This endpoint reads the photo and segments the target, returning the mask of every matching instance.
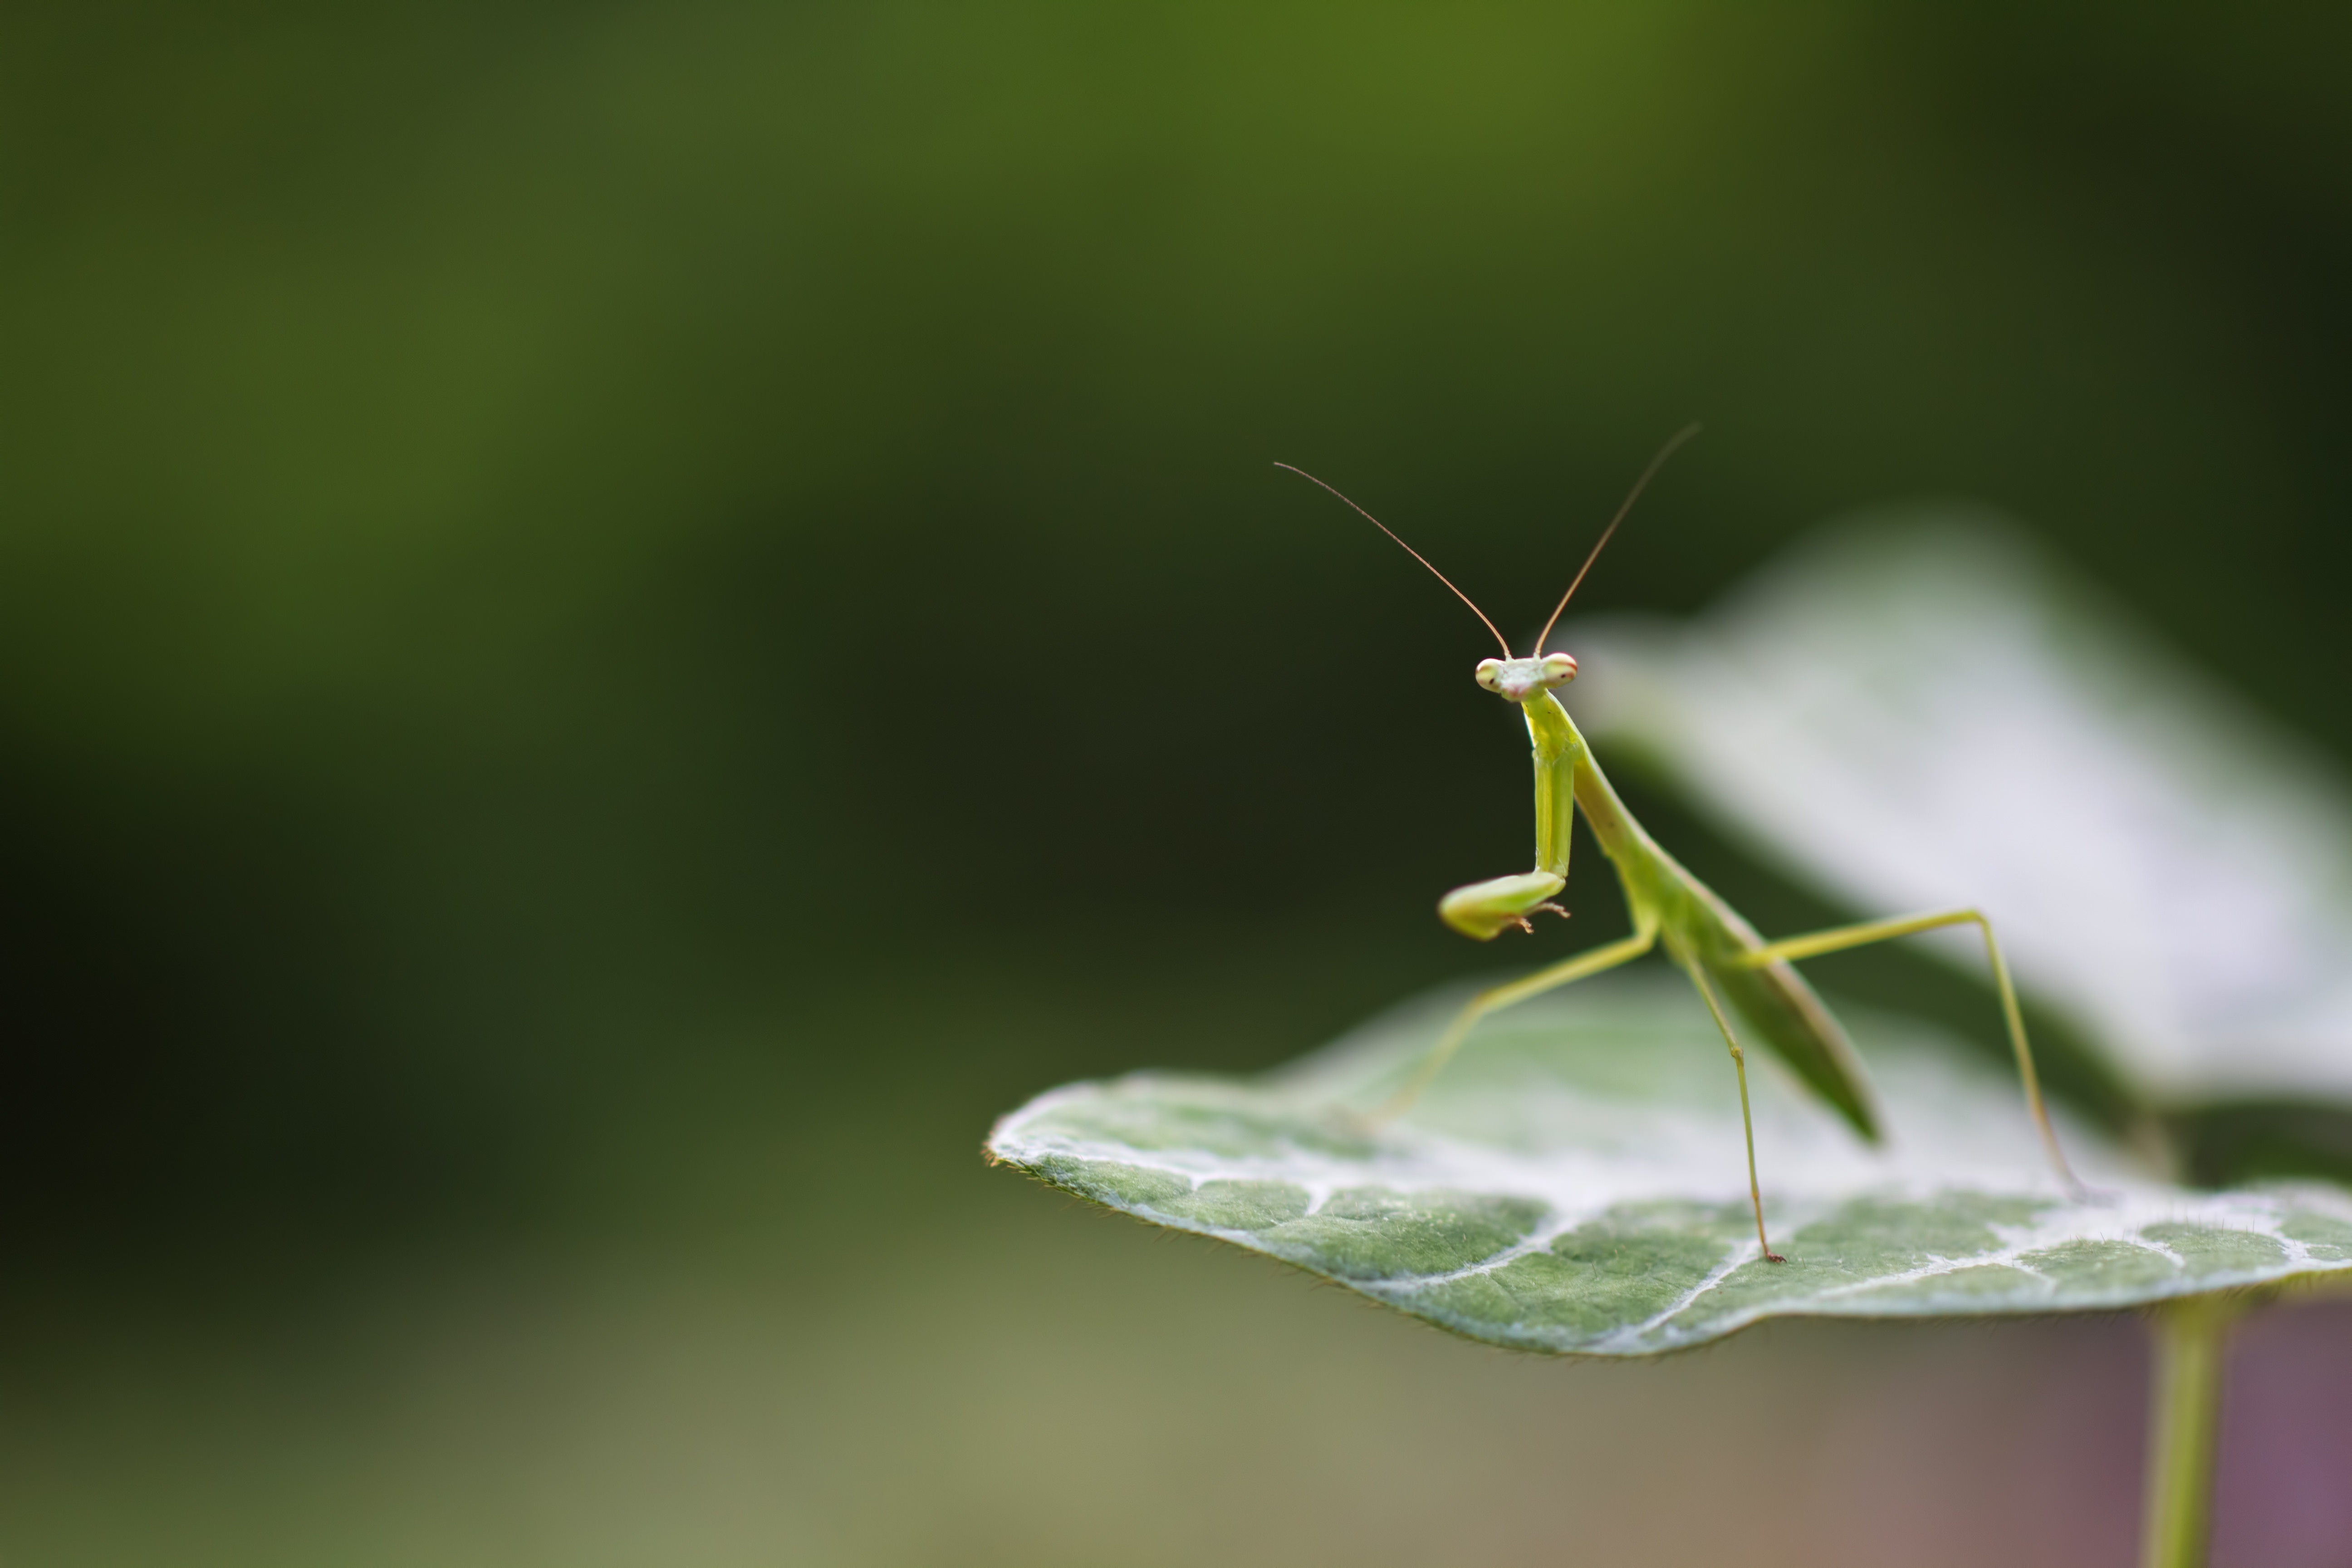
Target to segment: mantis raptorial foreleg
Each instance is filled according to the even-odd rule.
[[[1622,940],[1583,952],[1513,982],[1480,992],[1466,1004],[1441,1039],[1425,1055],[1411,1077],[1370,1118],[1375,1124],[1394,1119],[1411,1108],[1464,1044],[1475,1026],[1485,1015],[1618,966],[1646,954],[1656,943],[1654,926]]]
[[[2055,1172],[2077,1194],[2085,1190],[2069,1165],[2047,1112],[2017,995],[1990,920],[1977,909],[1960,909],[1853,924],[1768,942],[1740,961],[1753,967],[1778,959],[1794,962],[1944,927],[1972,923],[1980,929],[2011,1046],[2029,1107]]]

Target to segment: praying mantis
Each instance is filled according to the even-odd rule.
[[[1386,1122],[1411,1108],[1489,1014],[1632,962],[1660,946],[1694,985],[1727,1047],[1738,1085],[1751,1205],[1763,1259],[1782,1263],[1767,1237],[1745,1062],[1735,1014],[1868,1143],[1883,1141],[1881,1115],[1845,1030],[1792,965],[1799,961],[1944,927],[1974,924],[1980,931],[2028,1108],[2053,1168],[2071,1193],[2083,1194],[2049,1119],[2014,986],[1990,920],[1977,908],[1959,908],[1857,923],[1770,942],[1662,847],[1628,812],[1554,691],[1576,678],[1574,657],[1543,650],[1561,614],[1632,507],[1668,457],[1698,431],[1694,425],[1675,435],[1656,454],[1593,546],[1524,658],[1473,600],[1395,532],[1335,488],[1289,464],[1277,464],[1326,489],[1387,534],[1465,604],[1502,647],[1502,657],[1481,658],[1474,672],[1478,686],[1520,707],[1533,746],[1537,860],[1533,870],[1473,882],[1444,894],[1438,910],[1446,925],[1477,941],[1490,941],[1511,929],[1531,932],[1537,913],[1568,913],[1552,900],[1567,885],[1572,821],[1579,806],[1617,875],[1632,920],[1633,933],[1475,994],[1372,1120]]]

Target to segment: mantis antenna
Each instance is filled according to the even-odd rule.
[[[1465,593],[1455,585],[1408,543],[1375,518],[1368,511],[1344,494],[1319,479],[1293,465],[1277,461],[1274,466],[1297,474],[1324,489],[1363,516],[1397,543],[1434,575],[1452,592],[1465,604],[1502,645],[1504,656],[1507,659],[1514,657],[1508,642],[1492,622]],[[1652,467],[1654,471],[1657,464],[1654,462]],[[1648,479],[1645,473],[1644,481]],[[1664,454],[1660,454],[1662,461]],[[1638,486],[1635,493],[1638,494]],[[1668,450],[1672,449],[1670,445]]]
[[[1700,431],[1701,426],[1694,422],[1672,437],[1652,459],[1591,552],[1537,638],[1531,655],[1540,657],[1555,624],[1601,552],[1659,468],[1675,450]]]

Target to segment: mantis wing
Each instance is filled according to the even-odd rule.
[[[1686,956],[1680,942],[1669,942],[1680,963],[1704,964],[1707,977],[1745,1022],[1811,1089],[1842,1115],[1865,1141],[1881,1142],[1884,1131],[1874,1092],[1845,1031],[1804,979],[1785,960],[1757,965],[1730,962],[1734,955],[1762,947],[1761,936],[1716,894],[1677,866],[1683,886],[1679,921],[1691,952]]]
[[[1637,826],[1578,736],[1576,789],[1592,831],[1615,867],[1637,926],[1661,936],[1676,962],[1687,970],[1697,964],[1740,1016],[1808,1087],[1836,1109],[1866,1142],[1882,1141],[1881,1121],[1867,1079],[1843,1029],[1803,979],[1785,960],[1759,964],[1741,960],[1766,945],[1755,929]]]

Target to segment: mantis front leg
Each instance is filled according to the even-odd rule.
[[[2077,1196],[2088,1191],[2069,1165],[2047,1112],[2018,999],[1990,921],[1977,909],[1960,909],[1854,924],[1780,940],[1746,952],[1738,962],[1751,967],[1779,960],[1798,961],[1938,928],[1972,923],[1980,928],[2009,1036],[2029,1107],[2054,1170]]]
[[[1448,925],[1477,940],[1488,941],[1508,929],[1532,930],[1529,915],[1545,910],[1565,916],[1567,911],[1549,900],[1566,885],[1579,769],[1589,765],[1589,750],[1564,710],[1549,694],[1549,688],[1573,678],[1575,662],[1564,654],[1538,659],[1484,662],[1477,668],[1480,683],[1522,700],[1533,748],[1537,865],[1533,870],[1456,888],[1441,900],[1439,913]],[[1394,1119],[1414,1104],[1486,1014],[1622,964],[1647,952],[1656,941],[1658,923],[1654,917],[1637,912],[1635,935],[1558,963],[1521,979],[1481,992],[1470,1001],[1406,1082],[1370,1117],[1374,1124]]]

